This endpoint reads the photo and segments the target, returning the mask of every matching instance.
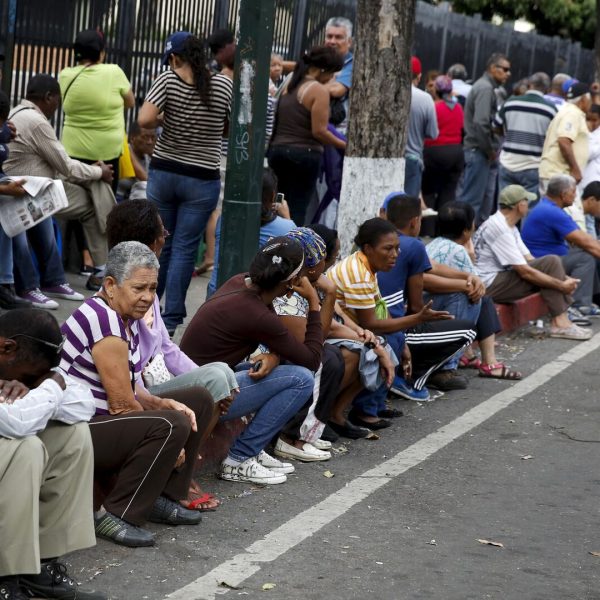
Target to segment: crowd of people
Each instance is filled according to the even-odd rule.
[[[40,73],[30,79],[24,100],[11,110],[6,96],[0,96],[2,171],[16,178],[0,184],[1,195],[22,197],[27,176],[62,177],[69,206],[55,215],[59,223],[75,221],[75,236],[92,295],[86,299],[67,284],[56,227],[50,218],[12,239],[0,233],[0,347],[0,482],[11,494],[0,494],[0,520],[5,542],[0,550],[0,598],[15,600],[33,597],[92,600],[106,596],[77,587],[59,556],[94,545],[96,536],[129,547],[152,546],[156,537],[147,522],[196,527],[204,511],[218,510],[220,500],[193,481],[199,449],[221,421],[246,420],[218,470],[222,480],[265,485],[284,484],[299,462],[328,461],[338,438],[361,439],[387,428],[403,414],[393,398],[423,402],[470,385],[462,369],[474,369],[480,377],[518,381],[523,375],[497,358],[495,339],[501,328],[494,302],[513,302],[539,290],[549,310],[549,336],[578,341],[591,338],[590,319],[597,316],[599,244],[595,218],[600,215],[600,173],[597,126],[600,109],[590,86],[563,75],[534,74],[507,98],[502,92],[510,74],[510,60],[493,53],[481,78],[471,85],[462,64],[428,79],[425,91],[420,88],[422,65],[412,57],[412,102],[409,115],[405,187],[382,198],[380,212],[359,225],[352,253],[341,258],[338,232],[327,223],[339,198],[339,177],[351,109],[348,100],[352,79],[352,22],[336,17],[327,23],[325,45],[311,48],[294,64],[272,56],[269,104],[273,117],[262,180],[260,246],[248,269],[218,287],[219,207],[225,135],[232,100],[235,41],[230,32],[218,31],[208,39],[217,72],[211,69],[202,39],[182,30],[168,37],[163,57],[164,70],[156,77],[126,138],[123,115],[136,99],[120,68],[104,64],[104,39],[98,31],[81,31],[74,44],[76,64],[55,78]],[[185,301],[205,229],[212,276],[207,298],[190,321],[178,346],[171,337],[186,316]],[[58,306],[52,297],[79,303],[61,327],[48,310]],[[62,142],[49,122],[62,98],[65,116]]]

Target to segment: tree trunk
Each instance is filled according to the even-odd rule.
[[[379,207],[387,193],[404,189],[404,159],[411,94],[411,75],[410,62],[415,13],[415,0],[358,0],[354,37],[356,41],[349,114],[349,143],[345,159],[338,221],[343,251],[348,252],[359,225],[366,219],[377,216]]]

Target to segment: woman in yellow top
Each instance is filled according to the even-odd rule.
[[[389,271],[393,269],[400,253],[398,232],[395,226],[389,221],[379,218],[373,218],[364,222],[360,227],[354,241],[360,249],[335,265],[326,274],[337,286],[336,301],[346,318],[345,324],[360,331],[365,329],[380,335],[395,334],[429,321],[451,319],[448,311],[436,311],[431,309],[432,302],[427,302],[419,312],[401,317],[390,317],[378,285],[376,274],[380,271]],[[353,415],[365,426],[372,426],[377,424],[385,413],[385,404],[386,390],[375,392],[361,392],[354,401]],[[388,339],[402,364],[397,374],[405,379],[413,377],[410,351],[405,343],[404,336],[392,336]]]
[[[133,107],[135,102],[131,86],[125,74],[117,64],[103,64],[105,55],[103,34],[95,30],[86,30],[77,34],[74,44],[76,66],[63,69],[59,76],[65,118],[62,141],[67,153],[72,157],[87,163],[103,162],[113,166],[113,191],[115,191],[119,179],[118,162],[123,149],[125,130],[124,109]]]

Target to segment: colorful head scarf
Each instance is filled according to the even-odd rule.
[[[299,243],[303,249],[305,258],[304,263],[309,268],[313,268],[326,257],[326,245],[322,238],[313,230],[305,227],[298,227],[287,233],[285,237],[291,238]]]

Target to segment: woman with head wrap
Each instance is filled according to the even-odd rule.
[[[462,140],[464,120],[463,109],[452,91],[452,81],[447,75],[440,75],[435,79],[434,86],[436,97],[435,105],[439,134],[437,138],[425,140],[424,159],[425,168],[422,187],[424,200],[427,206],[437,211],[445,204],[456,199],[456,188],[461,175],[464,169],[464,156],[462,146]],[[420,231],[424,235],[438,235],[437,228],[433,219],[428,219]]]

